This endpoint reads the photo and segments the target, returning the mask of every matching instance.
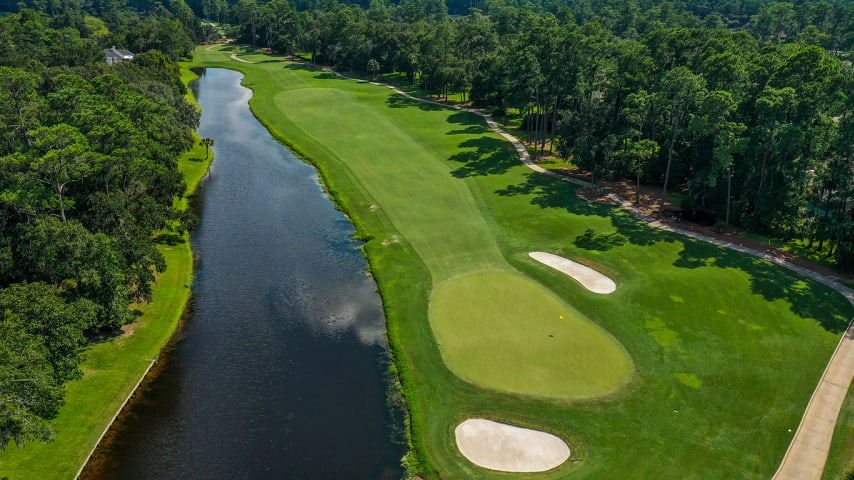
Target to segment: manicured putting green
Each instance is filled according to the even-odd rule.
[[[449,369],[462,378],[479,386],[507,392],[553,398],[581,398],[598,396],[614,391],[627,381],[632,370],[631,359],[617,340],[538,284],[517,273],[489,270],[453,278],[440,284],[433,294],[430,306],[430,320],[442,356]]]

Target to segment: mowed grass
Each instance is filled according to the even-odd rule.
[[[448,123],[447,110],[436,108],[408,120],[404,129],[398,120],[386,114],[388,107],[404,110],[406,104],[390,105],[401,97],[385,94],[387,108],[378,109],[359,101],[359,96],[375,94],[376,86],[357,83],[355,89],[345,90],[300,85],[296,95],[286,92],[275,95],[273,105],[281,113],[298,112],[289,130],[300,129],[303,138],[311,138],[347,161],[348,168],[400,232],[413,247],[431,272],[433,284],[457,275],[486,270],[480,277],[516,278],[499,274],[514,270],[504,259],[479,203],[467,184],[455,176],[454,165],[435,161],[459,151],[434,133],[436,122]],[[467,327],[453,320],[457,318],[452,310],[431,308],[430,322],[449,339],[468,334],[470,342],[444,342],[442,350],[451,368],[465,379],[483,387],[523,394],[571,398],[610,392],[625,381],[631,371],[631,365],[615,338],[603,335],[578,313],[578,325],[589,325],[575,330],[576,344],[585,343],[593,347],[584,352],[556,349],[546,336],[528,345],[526,350],[507,351],[512,334],[508,331],[501,338],[478,335],[472,330],[490,328],[489,318],[470,317],[479,321]],[[508,144],[481,127],[470,128],[468,124],[478,120],[473,114],[461,113],[449,119],[463,126],[457,133],[475,149],[473,153],[462,151],[463,155],[481,155],[481,151],[502,152]],[[528,362],[533,369],[501,372],[483,362],[470,363],[475,357],[515,359]],[[501,297],[501,292],[484,290],[482,295],[465,299],[474,311],[491,308]],[[541,319],[516,309],[517,315],[502,317],[516,322],[520,330],[539,329]],[[603,365],[602,369],[573,374],[564,370],[580,355],[589,359],[588,364]],[[552,299],[552,294],[541,285],[518,282],[528,294],[540,299]],[[613,373],[605,379],[597,376],[603,369]],[[456,295],[458,291],[452,288],[443,298]],[[535,379],[516,374],[537,374]],[[330,116],[329,105],[334,105],[334,114]],[[490,279],[491,286],[500,283]]]
[[[446,280],[435,289],[431,303],[431,322],[442,357],[449,368],[460,377],[478,385],[514,393],[556,398],[574,398],[593,397],[612,392],[628,380],[627,372],[631,372],[631,362],[627,354],[613,338],[542,286],[521,275],[504,271],[482,271]]]
[[[158,246],[167,263],[167,270],[158,276],[151,303],[133,306],[140,314],[124,335],[91,346],[85,350],[85,360],[81,367],[84,373],[83,378],[69,383],[66,389],[65,404],[51,424],[56,432],[56,440],[47,444],[32,442],[21,448],[12,445],[6,451],[0,452],[0,476],[15,480],[65,480],[75,476],[103,432],[152,361],[157,358],[177,327],[189,297],[193,271],[193,259],[187,234],[165,236],[167,240]],[[179,167],[187,184],[188,195],[193,192],[206,173],[209,162],[204,161],[204,147],[197,146],[180,159]],[[194,78],[192,72],[184,71],[185,81]],[[186,200],[181,198],[180,203],[185,206]]]
[[[489,133],[480,117],[405,100],[382,87],[337,78],[333,75],[261,55],[241,56],[255,65],[231,61],[227,54],[199,49],[195,60],[200,64],[238,69],[248,74],[244,83],[256,91],[250,106],[276,137],[317,165],[333,196],[355,221],[383,297],[389,334],[412,416],[413,461],[427,478],[504,478],[508,475],[482,469],[463,459],[454,446],[453,428],[466,417],[484,417],[551,432],[569,441],[573,453],[570,461],[551,472],[514,478],[709,478],[770,478],[785,451],[811,393],[853,310],[844,298],[829,289],[763,261],[648,227],[617,208],[580,201],[573,186],[535,173],[520,164],[511,145]],[[448,370],[429,318],[431,297],[444,281],[484,270],[528,277],[613,336],[629,355],[635,367],[628,384],[607,396],[580,400],[550,399],[482,388]],[[618,291],[608,295],[593,294],[562,274],[527,257],[529,251],[548,251],[589,264],[617,281]]]
[[[847,397],[837,420],[833,438],[833,445],[828,455],[828,459],[822,477],[823,480],[836,480],[846,478],[845,475],[850,472],[854,472],[854,385],[849,386]]]

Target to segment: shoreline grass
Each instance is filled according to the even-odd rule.
[[[844,298],[829,289],[763,261],[646,226],[618,208],[578,200],[574,187],[535,173],[522,166],[509,144],[494,142],[479,117],[404,100],[385,89],[251,52],[241,57],[258,65],[232,61],[227,54],[199,49],[195,60],[199,65],[235,69],[245,73],[244,85],[253,89],[252,111],[272,134],[318,168],[329,191],[366,239],[365,250],[384,303],[390,340],[410,411],[412,452],[407,460],[411,473],[430,478],[503,478],[507,475],[481,469],[464,460],[454,446],[453,429],[463,419],[474,416],[547,431],[567,440],[574,454],[568,463],[537,478],[618,478],[631,470],[633,478],[768,478],[776,469],[817,381],[853,310]],[[444,364],[428,316],[433,287],[443,281],[476,268],[518,272],[539,283],[610,333],[625,347],[636,368],[630,384],[609,396],[580,401],[550,400],[483,389],[459,379]],[[606,298],[591,293],[526,255],[533,250],[586,259],[607,271],[620,287]],[[480,219],[461,217],[460,211],[476,208]]]
[[[134,322],[126,327],[130,333],[87,347],[82,367],[84,378],[67,384],[65,402],[58,415],[51,423],[56,432],[56,440],[47,444],[32,442],[21,448],[12,445],[4,452],[0,452],[0,476],[16,480],[45,480],[74,478],[100,437],[151,364],[160,354],[179,324],[189,298],[193,272],[193,258],[188,233],[157,246],[158,250],[165,256],[167,270],[158,276],[151,303],[133,306],[142,313]],[[204,148],[197,145],[179,159],[179,168],[184,176],[188,194],[178,202],[184,206],[205,175],[211,158],[204,162]],[[186,82],[195,77],[184,65],[181,78]]]

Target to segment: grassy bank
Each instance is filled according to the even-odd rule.
[[[507,476],[475,467],[456,452],[452,429],[466,417],[484,417],[552,432],[569,441],[573,454],[568,463],[536,478],[621,478],[631,471],[631,478],[770,478],[783,455],[820,374],[853,310],[845,299],[829,289],[763,261],[648,227],[620,209],[579,200],[573,186],[535,173],[520,164],[512,146],[488,130],[480,117],[404,99],[387,89],[261,55],[242,55],[252,64],[230,60],[231,46],[225,52],[197,49],[196,63],[242,70],[247,75],[243,83],[255,91],[250,107],[272,134],[318,166],[332,194],[358,225],[387,313],[389,333],[412,416],[413,465],[428,478],[503,478]],[[519,335],[540,334],[528,347],[535,348],[545,332],[537,330],[541,317],[572,310],[585,328],[570,328],[564,334],[607,331],[610,347],[596,349],[587,360],[622,380],[598,390],[593,398],[580,392],[607,375],[579,378],[575,385],[563,385],[559,396],[536,390],[537,385],[502,385],[513,373],[494,381],[477,373],[491,368],[488,358],[471,373],[454,368],[467,348],[479,348],[496,358],[514,347],[496,345],[488,314],[447,337],[466,336],[470,346],[448,345],[440,337],[464,304],[467,318],[495,311],[498,287],[486,288],[494,279],[525,278],[525,291],[555,298],[555,306],[515,313]],[[527,257],[530,251],[550,251],[595,267],[617,281],[617,291],[607,296],[591,293],[563,275]],[[549,352],[553,372],[579,360],[566,348]],[[442,285],[462,278],[475,278],[445,298]],[[613,349],[623,349],[632,362],[620,366]]]
[[[832,446],[822,478],[824,480],[835,480],[847,478],[843,476],[850,472],[854,472],[854,387],[850,387],[846,399],[839,416],[834,433]]]
[[[65,402],[58,415],[51,423],[56,433],[56,439],[49,444],[31,443],[22,448],[11,446],[4,452],[0,452],[0,477],[8,477],[13,480],[44,480],[73,478],[104,430],[153,360],[157,358],[178,324],[189,298],[192,279],[193,260],[187,234],[158,245],[167,262],[167,270],[159,275],[153,291],[153,301],[148,304],[134,305],[140,314],[134,323],[127,326],[123,335],[91,346],[85,351],[85,360],[81,367],[84,373],[83,378],[68,384]],[[184,176],[188,192],[193,192],[207,171],[204,148],[197,145],[180,159],[179,167]],[[185,82],[193,78],[192,71],[184,69]]]

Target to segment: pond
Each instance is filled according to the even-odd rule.
[[[402,421],[387,401],[385,325],[380,300],[350,224],[324,193],[315,171],[274,140],[247,108],[251,92],[240,85],[242,74],[224,69],[208,69],[193,87],[203,111],[198,135],[215,139],[215,161],[196,201],[202,220],[190,239],[198,260],[191,311],[172,350],[161,359],[155,375],[121,417],[87,469],[84,478],[111,479],[219,478],[360,479],[397,479],[403,475],[399,462],[405,450],[399,437]]]

